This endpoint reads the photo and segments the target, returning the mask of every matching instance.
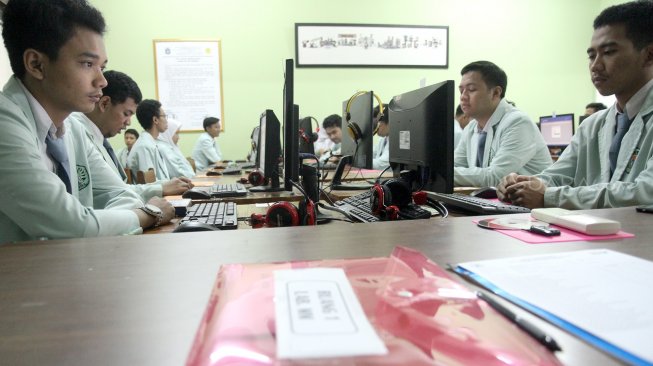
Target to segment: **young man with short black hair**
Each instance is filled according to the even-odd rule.
[[[220,134],[221,125],[219,119],[215,117],[208,117],[203,120],[203,127],[205,132],[201,134],[197,141],[192,154],[196,167],[198,171],[206,169],[213,164],[220,162],[222,159],[222,154],[219,146],[215,140]]]
[[[636,1],[610,7],[602,11],[594,20],[594,32],[588,49],[590,77],[594,85],[602,95],[615,95],[616,103],[609,108],[592,114],[579,127],[570,144],[553,166],[535,176],[512,174],[504,177],[498,188],[499,198],[528,208],[551,207],[560,207],[568,209],[585,209],[629,206],[653,203],[653,96],[653,1]]]

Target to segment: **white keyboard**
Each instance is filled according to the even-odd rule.
[[[531,210],[531,216],[536,219],[542,221],[576,231],[589,235],[609,235],[617,233],[621,228],[620,222],[577,212],[575,211],[558,208],[538,208]]]

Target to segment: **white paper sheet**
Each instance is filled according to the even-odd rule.
[[[387,354],[387,350],[369,322],[343,270],[334,268],[312,268],[308,269],[283,270],[275,271],[275,303],[277,346],[277,357],[282,358],[313,358],[340,357]]]
[[[597,337],[649,362],[653,362],[653,262],[605,249],[599,249],[552,254],[462,263],[458,266],[479,276],[503,291],[550,313],[592,334]]]

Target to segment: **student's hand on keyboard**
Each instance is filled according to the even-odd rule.
[[[163,183],[162,186],[163,194],[164,196],[173,195],[178,195],[182,194],[194,186],[189,178],[183,177],[178,178],[174,178],[170,180]]]
[[[533,176],[525,176],[512,173],[503,178],[497,188],[497,194],[499,199],[505,202],[509,202],[515,205],[526,207],[530,209],[544,207],[544,193],[547,187],[545,183],[539,179]]]

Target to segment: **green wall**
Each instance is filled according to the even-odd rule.
[[[373,90],[387,102],[396,94],[418,88],[422,77],[430,84],[449,79],[460,81],[459,70],[468,62],[483,59],[495,62],[508,73],[507,97],[534,119],[541,115],[566,112],[583,113],[585,104],[593,100],[595,91],[589,79],[586,51],[592,32],[592,21],[602,8],[618,3],[610,0],[557,0],[535,1],[511,0],[406,0],[399,2],[363,0],[184,0],[90,0],[105,16],[108,26],[106,41],[110,69],[126,72],[138,82],[146,98],[155,98],[153,39],[221,39],[222,45],[224,112],[225,131],[218,140],[227,159],[243,159],[249,149],[249,135],[263,109],[270,108],[282,115],[283,59],[294,58],[294,22],[440,25],[449,26],[449,69],[299,68],[295,70],[295,101],[300,107],[300,115],[313,115],[320,121],[327,115],[340,112],[342,101],[358,90]],[[198,133],[183,133],[180,142],[181,149],[189,156]],[[114,138],[114,147],[124,146],[121,135]],[[141,130],[135,117],[131,124]]]

